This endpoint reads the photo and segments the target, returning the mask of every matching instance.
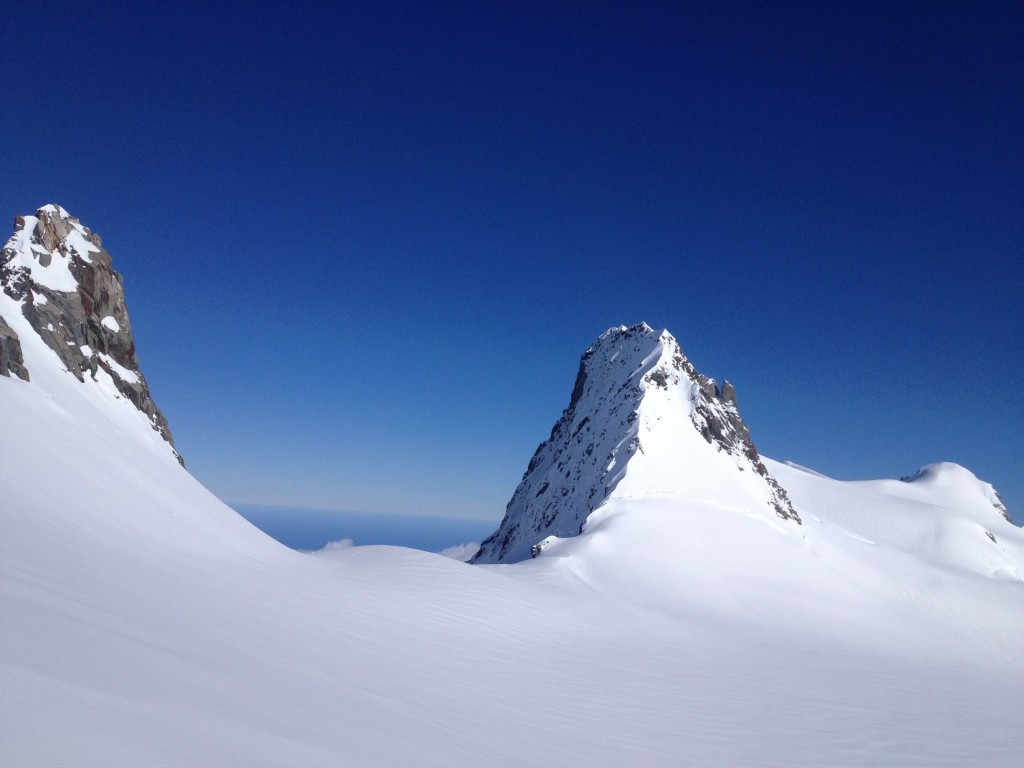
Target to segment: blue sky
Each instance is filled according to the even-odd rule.
[[[123,274],[141,363],[192,473],[227,501],[499,519],[534,449],[567,404],[580,353],[608,326],[643,320],[673,332],[699,371],[735,382],[741,408],[761,452],[843,478],[900,477],[931,461],[956,460],[996,485],[1019,520],[1024,519],[1024,330],[1019,307],[1024,281],[1024,13],[1017,3],[767,4],[760,10],[733,4],[337,3],[171,4],[165,9],[95,2],[3,12],[0,215],[9,217],[57,201],[101,235]]]

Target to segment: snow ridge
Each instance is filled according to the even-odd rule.
[[[610,498],[664,494],[696,495],[720,501],[729,507],[761,510],[764,503],[778,517],[798,524],[802,523],[784,490],[764,466],[739,415],[733,387],[726,381],[720,390],[715,381],[697,372],[670,333],[643,324],[610,328],[583,354],[570,402],[548,438],[537,449],[497,531],[484,541],[472,562],[513,562],[535,556],[548,538],[578,536],[590,514]]]
[[[127,399],[148,418],[153,428],[174,448],[168,423],[152,399],[137,358],[125,301],[122,276],[113,269],[112,262],[100,239],[58,204],[40,207],[34,216],[16,216],[14,232],[3,247],[0,261],[0,374],[29,381],[39,366],[60,368],[84,383],[91,381],[112,385],[115,396]],[[31,335],[39,338],[56,357],[43,353],[30,363],[26,361],[25,346]]]
[[[979,479],[968,469],[952,462],[939,462],[926,465],[918,470],[914,475],[901,478],[902,482],[930,488],[941,492],[945,498],[967,504],[980,502],[990,504],[1003,519],[1012,523],[1008,510],[999,494],[992,485]]]

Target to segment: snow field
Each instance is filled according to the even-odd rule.
[[[0,757],[11,766],[547,765],[914,766],[1019,766],[1019,714],[1024,704],[1024,536],[991,506],[983,483],[956,470],[938,469],[939,483],[843,483],[769,461],[806,523],[798,527],[750,506],[743,487],[694,495],[668,485],[646,494],[640,476],[628,473],[578,537],[553,540],[537,559],[512,565],[470,566],[439,555],[391,547],[338,547],[313,555],[291,551],[262,534],[211,495],[178,465],[168,444],[102,377],[78,383],[6,303],[0,306],[22,340],[31,382],[0,376],[0,455],[4,465],[0,512]],[[676,450],[668,431],[657,452]]]

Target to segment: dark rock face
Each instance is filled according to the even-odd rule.
[[[740,416],[733,386],[726,380],[720,393],[715,382],[694,371],[694,375],[701,383],[700,391],[701,396],[696,405],[694,416],[695,424],[708,443],[728,452],[739,452],[746,456],[756,473],[762,477],[773,491],[773,507],[778,517],[802,524],[802,520],[794,509],[786,491],[768,471],[751,439],[748,428]]]
[[[22,313],[36,333],[57,356],[66,370],[83,383],[87,377],[95,379],[101,370],[111,378],[119,393],[147,415],[154,428],[173,446],[173,440],[166,419],[153,401],[138,361],[125,302],[122,277],[113,267],[111,258],[99,238],[59,206],[49,205],[38,210],[35,216],[16,217],[14,232],[0,256],[0,287],[6,295],[20,304]],[[17,354],[7,352],[4,358],[21,364],[19,346]]]
[[[1001,496],[996,491],[995,493],[996,500],[993,504],[998,513],[1008,522],[1012,523],[1012,521],[1007,508]]]
[[[15,331],[0,316],[0,375],[9,376],[13,375],[28,382],[29,374],[25,367],[19,338]]]

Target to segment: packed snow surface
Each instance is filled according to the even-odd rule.
[[[313,555],[288,550],[250,526],[189,476],[144,416],[100,379],[80,382],[59,368],[56,356],[15,319],[32,381],[0,377],[0,681],[0,757],[10,766],[677,765],[1020,766],[1020,714],[1024,706],[1024,538],[991,504],[990,488],[961,467],[937,464],[915,480],[848,483],[765,460],[805,522],[794,526],[750,507],[739,489],[689,494],[668,484],[646,496],[632,478],[589,517],[581,536],[553,539],[538,558],[513,565],[468,565],[450,558],[400,548],[338,546]]]

